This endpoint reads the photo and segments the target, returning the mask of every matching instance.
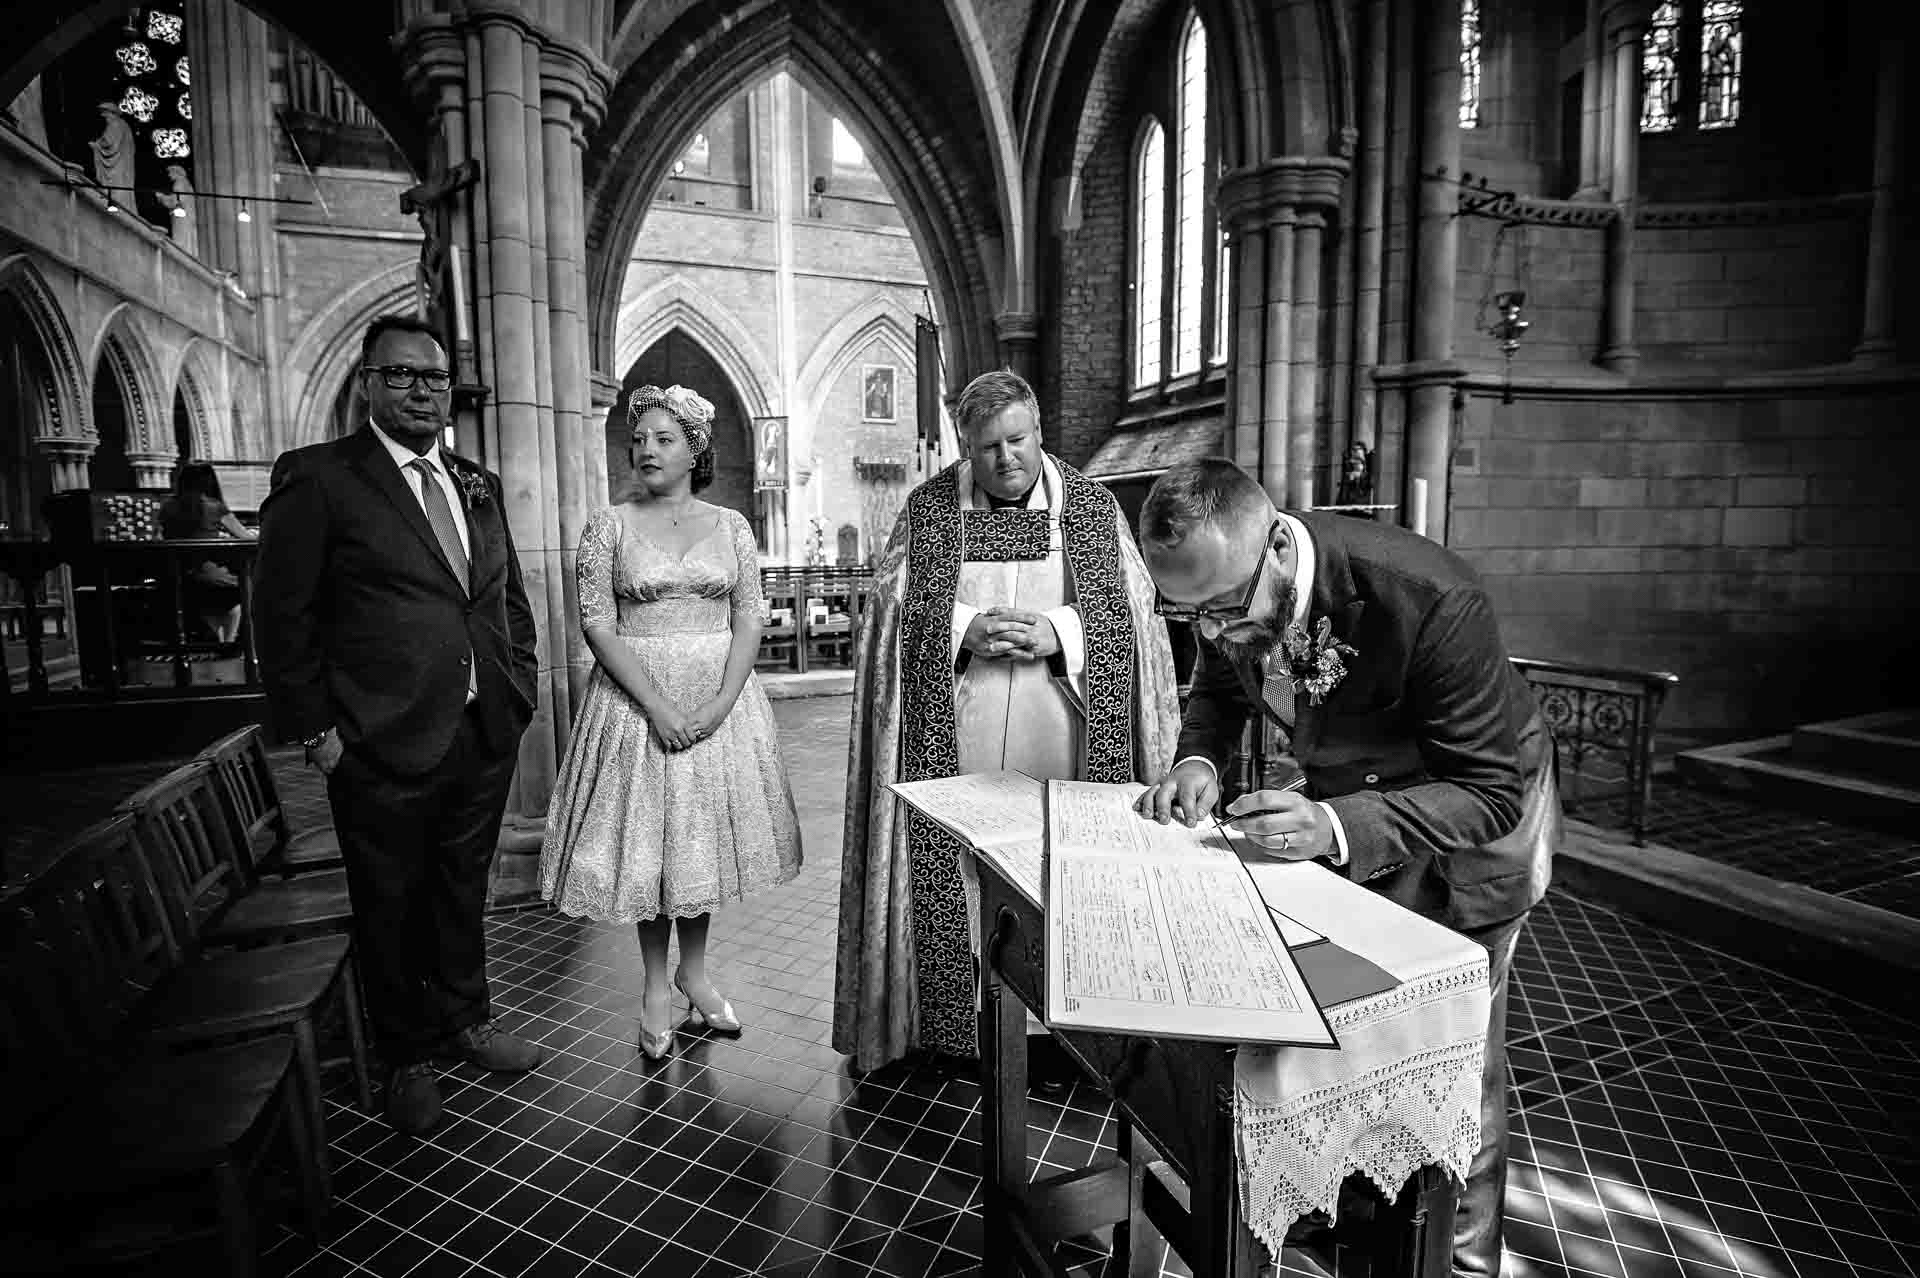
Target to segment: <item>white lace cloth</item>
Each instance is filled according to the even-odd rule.
[[[1391,1198],[1422,1165],[1438,1164],[1462,1181],[1479,1143],[1479,1104],[1490,996],[1487,952],[1477,944],[1312,863],[1255,867],[1254,873],[1268,902],[1328,939],[1377,963],[1402,982],[1393,990],[1337,1007],[1327,1014],[1340,1050],[1245,1047],[1236,1058],[1236,1123],[1244,1219],[1275,1256],[1296,1219],[1316,1209],[1333,1214],[1341,1182],[1352,1172],[1364,1173]]]

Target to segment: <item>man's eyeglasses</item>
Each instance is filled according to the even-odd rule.
[[[428,390],[436,393],[448,391],[452,383],[451,372],[441,369],[418,369],[402,365],[369,367],[365,371],[379,374],[387,388],[397,391],[411,390],[417,382],[424,382]]]
[[[1227,624],[1244,619],[1249,613],[1255,599],[1263,572],[1267,552],[1271,547],[1279,525],[1277,520],[1270,528],[1253,569],[1238,601],[1228,604],[1185,605],[1172,603],[1156,590],[1155,601],[1155,613],[1165,619],[1195,624],[1205,621]]]

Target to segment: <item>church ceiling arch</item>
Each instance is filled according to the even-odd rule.
[[[324,5],[305,0],[234,0],[267,21],[282,26],[322,59],[358,96],[416,172],[425,172],[429,145],[428,117],[408,100],[398,48],[390,39],[396,29],[396,15],[413,6],[397,6],[390,0],[330,0]],[[90,0],[69,4],[49,4],[31,0],[7,0],[0,8],[7,21],[6,51],[0,53],[0,102],[11,102],[41,71],[104,27],[127,20],[128,0]]]
[[[39,354],[46,380],[42,389],[47,409],[43,433],[51,437],[79,438],[92,436],[90,405],[90,380],[83,376],[83,364],[71,330],[37,266],[24,253],[0,258],[0,295],[12,301],[39,342]]]
[[[131,304],[122,303],[111,312],[102,328],[91,365],[97,371],[103,367],[115,378],[125,403],[128,420],[127,451],[173,452],[171,436],[171,398],[161,399],[162,382],[152,351],[135,318],[137,312]]]
[[[606,122],[593,137],[585,161],[590,326],[596,367],[611,371],[621,293],[632,245],[658,188],[690,136],[729,99],[775,71],[787,69],[855,125],[914,236],[946,327],[951,365],[958,375],[997,364],[994,316],[1001,285],[1004,224],[982,113],[952,26],[877,0],[830,0],[804,5],[748,0],[739,4],[694,6],[626,63],[610,96]]]
[[[615,374],[624,380],[636,361],[675,328],[684,331],[713,358],[731,382],[750,416],[775,416],[783,397],[773,366],[744,327],[724,306],[686,277],[672,274],[641,293],[621,308],[614,360]]]
[[[802,368],[798,381],[808,423],[818,422],[827,396],[848,367],[860,359],[876,340],[886,344],[907,369],[915,367],[913,316],[888,294],[877,292],[874,296],[847,311],[821,336]]]
[[[1122,100],[1158,25],[1197,11],[1208,33],[1210,76],[1214,78],[1223,163],[1233,169],[1281,156],[1343,153],[1352,146],[1353,90],[1349,35],[1341,8],[1332,0],[1127,0],[1115,6],[1092,5],[1082,0],[1051,0],[1048,17],[1035,37],[1038,62],[1026,78],[1024,153],[1045,159],[1028,164],[1029,198],[1037,207],[1046,195],[1042,182],[1077,175]]]

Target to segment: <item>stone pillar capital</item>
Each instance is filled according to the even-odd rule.
[[[458,104],[463,95],[467,77],[467,61],[464,39],[447,14],[431,14],[418,17],[393,39],[401,58],[403,79],[412,97],[425,106],[445,109],[442,104]]]
[[[51,461],[88,461],[96,450],[98,441],[93,437],[55,436],[37,436],[34,441],[36,449]]]
[[[1023,311],[1003,311],[994,316],[997,337],[1004,342],[1029,341],[1037,340],[1040,334],[1040,318],[1036,313]]]
[[[1609,46],[1616,48],[1637,42],[1644,36],[1651,22],[1653,5],[1650,0],[1619,0],[1603,10],[1601,26]]]
[[[568,39],[556,36],[543,39],[540,64],[541,92],[544,110],[546,99],[556,99],[567,104],[573,116],[579,119],[585,131],[590,131],[603,118],[612,80],[608,67],[586,47]]]
[[[1217,199],[1222,221],[1237,235],[1272,225],[1294,221],[1305,211],[1323,220],[1328,210],[1337,208],[1351,162],[1339,156],[1280,157],[1228,172],[1221,177]]]
[[[596,409],[604,410],[613,407],[619,400],[622,387],[619,379],[595,369],[590,375],[589,388],[591,406]]]

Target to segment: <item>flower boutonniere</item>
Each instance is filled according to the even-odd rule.
[[[1347,670],[1344,658],[1357,657],[1356,649],[1332,636],[1331,618],[1322,616],[1318,621],[1311,636],[1299,623],[1290,623],[1282,636],[1282,648],[1287,659],[1291,681],[1296,690],[1305,690],[1311,705],[1318,706],[1339,684]]]
[[[452,474],[459,488],[465,503],[469,509],[475,509],[486,504],[491,499],[491,492],[484,474],[464,467],[452,468]]]

